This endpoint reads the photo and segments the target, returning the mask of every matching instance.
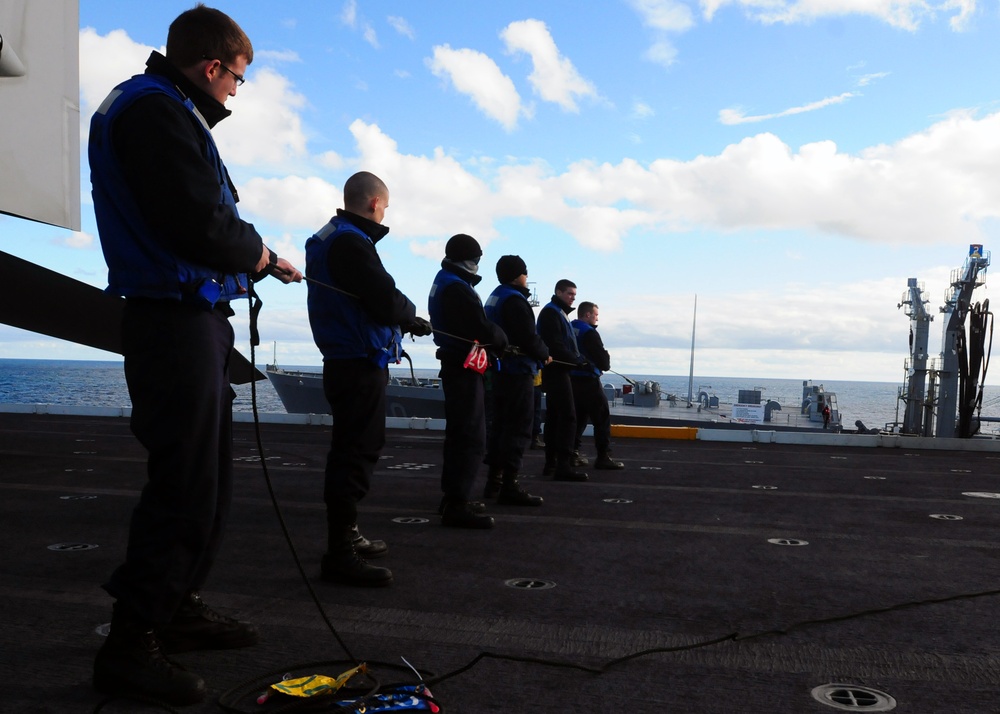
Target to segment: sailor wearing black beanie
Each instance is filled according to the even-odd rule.
[[[429,309],[438,358],[441,362],[441,377],[445,400],[446,424],[441,485],[444,495],[440,509],[443,526],[468,528],[493,528],[493,518],[482,513],[482,505],[471,502],[471,493],[486,447],[484,375],[464,365],[474,342],[485,345],[491,354],[500,354],[508,344],[507,337],[499,327],[487,319],[480,299],[473,287],[482,279],[477,273],[482,251],[478,242],[467,234],[457,234],[447,241],[444,260],[429,293]]]
[[[527,286],[527,265],[518,255],[505,255],[497,261],[496,272],[500,284],[492,293],[486,302],[486,315],[504,330],[516,352],[503,357],[492,381],[494,416],[489,448],[490,462],[484,497],[496,497],[499,505],[540,506],[543,500],[522,490],[518,482],[524,451],[530,441],[534,414],[534,380],[540,365],[549,361],[549,349],[536,333],[534,315],[528,299],[531,293]]]

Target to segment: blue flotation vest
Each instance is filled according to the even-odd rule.
[[[572,376],[585,377],[589,377],[594,376],[599,377],[604,373],[594,365],[594,361],[581,346],[580,351],[590,364],[590,369],[574,369],[570,372]],[[593,326],[583,320],[575,319],[571,321],[571,326],[576,337],[578,346],[582,345],[581,337],[590,331],[594,330]]]
[[[509,334],[502,318],[503,305],[508,299],[515,298],[525,299],[524,295],[515,288],[507,284],[501,284],[494,290],[486,301],[485,312],[488,319],[500,326],[500,328]],[[539,368],[538,361],[527,355],[519,354],[506,356],[498,363],[497,370],[510,374],[525,374],[536,375]]]
[[[456,283],[460,284],[473,294],[481,307],[481,300],[475,290],[464,280],[454,273],[445,269],[440,269],[436,275],[431,287],[428,300],[428,308],[431,324],[436,328],[433,333],[433,342],[444,351],[459,354],[464,357],[471,347],[471,342],[451,336],[456,334],[457,330],[453,325],[449,324],[444,315],[443,302],[441,297],[446,287]]]
[[[226,170],[207,124],[190,99],[185,97],[167,78],[152,73],[135,76],[118,85],[108,96],[92,117],[89,152],[95,212],[103,251],[109,268],[107,292],[126,297],[142,297],[191,300],[210,309],[218,301],[228,301],[246,296],[246,274],[225,275],[219,271],[179,258],[169,246],[159,241],[143,217],[116,158],[111,135],[115,119],[139,98],[157,93],[167,95],[182,104],[197,118],[205,133],[204,151],[206,160],[216,168],[220,192],[219,203],[238,213]]]
[[[335,217],[321,230],[306,241],[306,270],[308,277],[324,285],[309,282],[307,303],[310,324],[315,342],[325,360],[367,358],[380,367],[400,362],[402,337],[400,327],[376,324],[367,314],[358,298],[325,286],[338,287],[329,272],[327,265],[328,252],[333,241],[350,232],[358,235],[374,245],[370,237],[348,221]]]

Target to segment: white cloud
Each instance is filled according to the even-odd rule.
[[[343,24],[353,29],[356,28],[357,22],[357,4],[356,0],[347,0],[342,7],[340,18]]]
[[[981,222],[996,218],[1000,210],[1000,184],[990,169],[991,162],[1000,159],[1000,113],[978,120],[966,114],[949,118],[894,145],[875,146],[859,155],[841,154],[831,141],[806,144],[796,153],[772,134],[760,134],[730,146],[717,156],[702,156],[686,163],[665,159],[654,161],[646,172],[631,162],[589,169],[603,173],[600,183],[612,192],[602,198],[608,203],[623,198],[659,217],[664,231],[700,226],[726,230],[765,229],[803,229],[840,234],[878,243],[930,245],[946,241],[980,242]],[[628,189],[642,191],[642,198],[624,193]]]
[[[410,24],[405,18],[398,16],[389,16],[387,20],[391,27],[396,30],[396,32],[412,40],[415,38],[415,32]]]
[[[677,50],[673,44],[666,40],[662,40],[653,43],[644,53],[644,57],[649,61],[655,64],[665,67],[669,67],[676,62]]]
[[[775,352],[774,345],[781,345],[781,350],[827,352],[902,351],[905,347],[907,319],[895,305],[906,284],[905,277],[897,276],[845,283],[818,275],[818,280],[808,282],[790,281],[773,284],[751,279],[737,286],[717,284],[698,297],[697,345],[701,356],[716,350]],[[687,352],[690,346],[693,295],[666,292],[655,296],[635,294],[622,296],[622,303],[634,306],[634,312],[606,320],[602,330],[608,342]],[[753,310],[732,310],[734,304],[754,305]],[[836,310],[830,310],[830,295],[836,295]],[[886,330],[885,325],[898,325],[898,331]],[[637,329],[642,335],[632,336]]]
[[[976,0],[948,0],[942,4],[942,10],[958,9],[958,14],[953,16],[949,21],[953,30],[958,31],[962,31],[966,29],[976,8]]]
[[[1000,218],[1000,179],[993,169],[1000,160],[1000,116],[999,112],[981,119],[959,113],[895,144],[873,147],[859,154],[843,153],[830,141],[807,144],[794,151],[770,132],[749,137],[713,156],[700,156],[687,162],[663,158],[646,165],[627,158],[617,164],[577,162],[558,174],[542,163],[506,163],[478,175],[439,148],[430,156],[407,155],[376,125],[357,120],[350,126],[357,145],[357,164],[393,177],[391,217],[401,229],[393,235],[417,239],[465,231],[489,241],[497,236],[496,222],[511,218],[528,219],[565,231],[589,250],[614,251],[638,228],[646,235],[666,236],[696,230],[731,232],[761,230],[801,230],[840,235],[880,244],[935,245],[950,241],[982,242],[983,223]]]
[[[842,103],[855,96],[851,91],[839,95],[822,99],[802,106],[794,107],[775,113],[761,115],[747,116],[741,110],[730,108],[724,109],[719,112],[719,119],[722,124],[733,125],[758,122],[771,119],[814,111],[833,105]]]
[[[370,24],[359,17],[357,4],[356,0],[347,0],[341,9],[340,18],[341,23],[353,30],[360,29],[363,37],[372,47],[378,49],[379,45],[376,33],[374,29]]]
[[[247,166],[263,164],[278,166],[304,158],[306,154],[306,140],[299,113],[306,105],[305,97],[293,90],[288,78],[269,67],[258,70],[248,70],[248,81],[227,103],[227,107],[234,110],[232,115],[217,125],[213,133],[229,166]],[[80,72],[82,132],[86,139],[90,117],[112,88],[129,77],[144,70],[146,59],[155,48],[135,42],[122,30],[115,30],[102,37],[90,28],[84,28],[80,34]]]
[[[427,60],[428,66],[436,76],[448,79],[459,93],[468,95],[483,113],[497,121],[509,131],[515,129],[519,117],[526,112],[512,80],[504,74],[492,59],[483,53],[469,49],[452,49],[448,44],[433,47],[433,57]]]
[[[674,32],[683,32],[692,28],[694,24],[693,15],[689,6],[676,0],[628,0],[628,4],[639,14],[643,21],[644,25],[656,30]]]
[[[286,176],[281,178],[253,178],[240,185],[240,209],[242,214],[252,214],[285,228],[315,231],[325,224],[338,207],[342,207],[342,190],[319,177]]]
[[[302,62],[300,55],[296,52],[292,50],[254,50],[254,61],[267,60],[278,63],[298,63]]]
[[[343,169],[346,163],[343,157],[338,153],[334,151],[327,151],[316,156],[316,160],[317,164],[328,169],[337,170]]]
[[[350,127],[356,143],[355,156],[333,152],[310,154],[300,116],[306,103],[283,75],[264,68],[231,101],[239,108],[215,130],[225,157],[252,175],[240,180],[243,209],[283,227],[316,230],[341,202],[340,190],[317,174],[360,164],[394,178],[391,217],[397,218],[395,236],[421,241],[465,230],[488,241],[498,236],[497,223],[506,218],[528,219],[558,228],[592,250],[615,250],[637,227],[647,234],[667,234],[695,229],[732,231],[766,229],[835,233],[877,243],[932,245],[945,241],[982,242],[983,224],[1000,218],[1000,180],[994,168],[1000,161],[1000,112],[980,118],[969,112],[958,112],[899,142],[848,155],[827,140],[793,149],[769,132],[748,137],[716,154],[682,161],[664,157],[646,164],[626,158],[615,164],[579,162],[556,172],[541,162],[529,163],[498,157],[481,157],[464,165],[439,147],[428,155],[405,154],[377,125],[356,120]],[[489,58],[477,52],[437,47],[432,69],[472,96],[483,111],[512,128],[521,109],[516,89]],[[101,37],[88,29],[81,32],[81,91],[85,105],[95,106],[115,83],[139,70],[150,48],[133,42],[117,31]],[[265,172],[282,166],[290,176],[270,179]],[[89,123],[89,113],[81,112],[82,123]]]
[[[949,23],[954,31],[964,29],[975,10],[976,0],[946,0],[936,3],[925,0],[701,0],[702,11],[705,18],[710,21],[718,10],[727,5],[735,5],[745,10],[749,16],[765,24],[781,23],[786,24],[804,23],[828,17],[859,15],[874,17],[894,27],[912,31],[917,29],[925,19],[933,19],[938,13],[951,15]]]
[[[305,97],[294,91],[288,78],[269,67],[249,74],[247,83],[239,89],[237,95],[227,100],[227,107],[233,110],[232,115],[218,124],[213,133],[223,155],[230,166],[248,166],[263,164],[278,167],[306,156],[306,140],[299,113],[306,105]]]
[[[134,41],[122,30],[115,30],[104,36],[99,35],[93,28],[83,28],[80,33],[80,72],[81,116],[89,122],[89,118],[112,89],[127,78],[144,70],[146,61],[154,48]]]
[[[634,119],[643,120],[655,116],[655,111],[649,104],[641,100],[637,99],[633,101],[630,117]]]
[[[86,232],[76,232],[74,231],[59,240],[59,244],[75,249],[90,249],[96,246],[96,240],[94,235]]]
[[[653,30],[655,35],[654,41],[644,54],[646,60],[666,68],[675,63],[677,55],[677,49],[667,37],[669,33],[683,33],[694,27],[694,18],[689,6],[677,0],[628,0],[628,4],[636,11],[645,26]]]
[[[864,75],[857,80],[857,87],[864,87],[869,85],[879,79],[883,79],[891,74],[888,72],[881,72],[877,73],[872,73]]]
[[[512,53],[523,52],[532,57],[533,69],[528,79],[533,88],[545,101],[557,103],[567,111],[578,112],[576,97],[595,97],[597,92],[594,86],[580,75],[570,60],[561,54],[545,23],[534,19],[510,23],[500,34],[506,45],[507,51]]]
[[[390,206],[386,216],[386,224],[393,226],[392,237],[419,238],[449,236],[461,231],[473,235],[484,244],[497,235],[493,220],[502,213],[502,197],[492,192],[488,183],[466,170],[459,162],[438,147],[430,157],[400,153],[397,143],[376,125],[356,120],[349,127],[357,145],[357,164],[378,175],[386,177],[390,192]]]

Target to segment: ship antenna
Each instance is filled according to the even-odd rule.
[[[694,311],[692,325],[691,349],[688,394],[687,400],[689,408],[692,404],[693,392],[694,370],[695,333],[697,306],[697,296],[695,293],[694,300]]]

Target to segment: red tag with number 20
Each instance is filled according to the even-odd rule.
[[[464,363],[465,368],[470,369],[484,375],[489,363],[488,356],[486,350],[476,340],[473,345],[468,354]]]

